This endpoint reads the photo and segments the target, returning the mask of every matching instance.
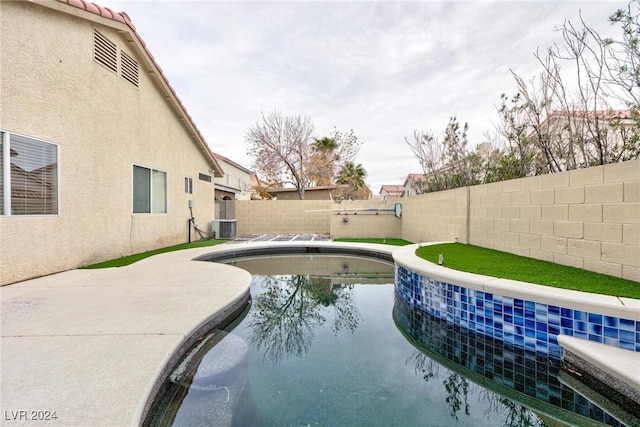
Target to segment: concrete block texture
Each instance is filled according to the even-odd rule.
[[[542,176],[542,185],[543,189],[555,188],[568,187],[569,185],[569,173],[554,173]]]
[[[581,187],[571,187],[561,188],[555,189],[554,202],[557,204],[573,204],[584,203],[584,187],[580,186]]]
[[[579,239],[573,239],[569,238],[567,242],[568,255],[580,257],[587,259],[596,260],[601,260],[601,242],[595,241],[591,241]]]
[[[640,181],[640,158],[635,160],[618,163],[610,164],[602,166],[604,169],[604,183],[619,182]]]
[[[541,212],[542,220],[559,221],[566,221],[568,218],[568,205],[545,205],[541,207]]]
[[[622,224],[622,243],[630,245],[640,246],[640,224]]]
[[[624,182],[624,197],[623,201],[627,203],[640,203],[640,181],[633,182]]]
[[[613,204],[607,204],[603,205],[603,222],[610,223],[636,224],[640,223],[640,203],[617,203]]]
[[[602,243],[602,255],[601,260],[636,267],[640,267],[640,246],[627,245],[611,243]]]
[[[622,277],[623,273],[622,265],[615,263],[602,261],[591,259],[584,259],[584,269],[588,270],[617,277]]]
[[[575,238],[583,238],[584,232],[584,225],[582,222],[560,221],[554,221],[554,236],[560,237]]]
[[[567,254],[567,239],[565,238],[550,236],[541,236],[541,250],[546,252],[550,252],[556,254]]]
[[[545,189],[532,191],[531,190],[530,201],[531,204],[544,205],[552,205],[554,202],[554,197],[555,193],[553,189]]]
[[[585,194],[585,203],[619,203],[623,202],[624,187],[624,183],[615,183],[611,184],[590,185],[584,188]]]
[[[622,277],[628,280],[631,280],[636,282],[640,282],[640,267],[637,267],[624,265],[623,267],[622,265]]]
[[[569,171],[569,185],[572,187],[600,184],[604,182],[604,167],[592,167],[590,168],[578,169]]]
[[[602,204],[580,204],[578,205],[569,205],[568,219],[571,221],[596,222],[602,222],[603,215],[602,210]]]
[[[598,223],[584,222],[584,238],[588,240],[613,243],[622,243],[623,235],[623,224],[607,223]]]

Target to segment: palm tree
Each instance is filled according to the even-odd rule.
[[[348,185],[346,197],[352,197],[357,194],[359,189],[366,187],[365,180],[367,173],[362,164],[356,164],[352,162],[346,162],[342,167],[338,176],[337,177],[337,184]]]
[[[332,179],[335,172],[336,162],[340,159],[336,152],[338,145],[337,141],[334,138],[324,137],[320,139],[316,139],[311,145],[313,152],[311,158],[310,167],[312,171],[311,175],[316,186],[327,186],[332,184]]]

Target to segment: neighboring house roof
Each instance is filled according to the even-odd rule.
[[[403,185],[403,187],[407,187],[407,185],[411,182],[417,182],[425,180],[426,178],[424,174],[417,174],[409,173]]]
[[[554,111],[545,118],[540,125],[541,128],[548,126],[553,122],[556,122],[560,120],[566,120],[570,118],[578,119],[582,119],[586,121],[595,121],[607,123],[616,120],[620,120],[624,121],[633,119],[632,114],[630,110],[600,110],[596,111]],[[527,136],[530,138],[534,137],[536,133],[533,131]]]
[[[379,194],[382,194],[383,190],[386,194],[393,195],[400,195],[402,194],[404,190],[404,186],[402,185],[382,185],[381,190],[380,188]]]
[[[119,30],[125,29],[130,35],[128,40],[131,46],[136,46],[144,59],[151,78],[156,78],[160,86],[165,93],[167,101],[174,107],[179,119],[183,120],[187,129],[195,140],[204,156],[208,158],[212,167],[214,176],[222,177],[224,173],[216,158],[212,155],[207,143],[184,106],[153,56],[146,46],[144,41],[137,31],[128,15],[124,12],[117,13],[108,8],[97,5],[84,0],[59,0],[55,1],[33,1],[34,3],[105,25],[109,22]],[[108,21],[101,20],[98,16],[108,19]],[[80,10],[84,11],[79,13],[73,13]]]
[[[232,160],[217,153],[212,151],[212,154],[215,158],[225,162],[232,165],[237,168],[247,173],[247,174],[251,174],[253,172],[252,171],[233,161]]]

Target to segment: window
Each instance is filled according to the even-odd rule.
[[[167,213],[167,176],[166,172],[156,170],[134,165],[133,168],[133,213],[150,213],[154,214]]]
[[[190,177],[185,177],[184,181],[185,187],[185,193],[189,194],[193,194],[193,179]]]
[[[209,182],[213,181],[210,175],[202,174],[204,173],[199,173],[199,180]]]
[[[7,215],[53,215],[58,214],[58,146],[54,144],[11,133],[0,131],[0,214]]]

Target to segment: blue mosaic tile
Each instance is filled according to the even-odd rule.
[[[557,343],[557,334],[563,334],[632,350],[640,351],[640,321],[636,321],[561,307],[469,289],[458,285],[441,282],[410,271],[402,267],[396,267],[396,285],[399,295],[406,301],[425,312],[452,323],[500,340],[520,348],[544,353],[559,358],[563,352]]]
[[[635,322],[633,320],[621,318],[620,320],[619,318],[619,326],[620,330],[630,331],[634,331],[634,324]]]

